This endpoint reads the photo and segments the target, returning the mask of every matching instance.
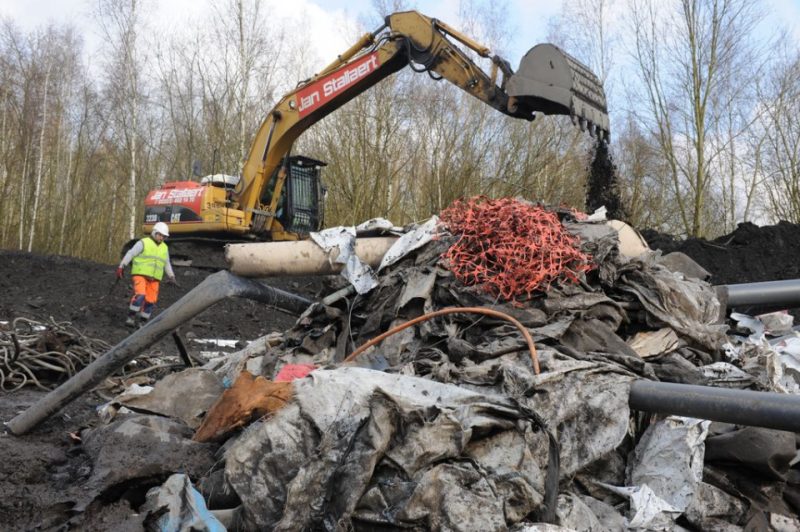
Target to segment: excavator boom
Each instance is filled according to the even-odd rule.
[[[256,134],[238,184],[232,185],[211,182],[197,190],[197,184],[169,183],[147,196],[154,200],[146,204],[144,231],[149,232],[156,221],[169,221],[172,234],[179,237],[205,235],[278,240],[298,239],[321,227],[322,190],[318,179],[311,179],[324,163],[310,159],[289,156],[294,141],[313,124],[390,75],[406,67],[446,80],[499,111],[512,117],[532,120],[536,113],[566,115],[592,135],[608,138],[609,126],[605,95],[600,80],[584,65],[552,44],[537,45],[524,56],[517,70],[513,71],[508,62],[446,24],[413,11],[390,14],[381,27],[363,37],[318,74],[300,84],[281,99],[264,120]],[[491,60],[491,72],[485,72],[462,47]]]

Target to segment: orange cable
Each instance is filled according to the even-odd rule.
[[[524,325],[510,315],[495,310],[478,307],[465,307],[461,308],[447,308],[425,314],[395,327],[376,337],[370,340],[358,348],[345,358],[343,362],[348,362],[352,360],[369,348],[379,343],[386,338],[413,325],[442,315],[458,313],[473,313],[482,314],[499,318],[509,321],[519,329],[526,341],[530,352],[535,374],[539,375],[540,369],[536,349],[532,338],[529,332]]]

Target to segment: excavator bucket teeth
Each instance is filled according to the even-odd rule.
[[[588,129],[590,134],[608,138],[610,131],[606,99],[602,84],[597,76],[584,64],[552,44],[539,44],[530,49],[522,59],[518,70],[507,80],[506,89],[509,96],[509,111],[523,115],[538,112],[545,114],[571,115],[574,124],[579,125],[583,130]]]

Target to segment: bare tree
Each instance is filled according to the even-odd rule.
[[[800,124],[797,119],[800,108],[800,51],[795,50],[781,55],[781,59],[766,78],[759,83],[759,92],[764,111],[763,120],[759,123],[760,139],[762,143],[762,157],[760,169],[764,176],[767,201],[766,208],[772,216],[800,224]]]
[[[140,50],[141,42],[140,33],[142,29],[144,12],[143,0],[98,0],[95,15],[107,46],[107,95],[115,100],[113,107],[117,126],[115,133],[124,141],[128,159],[127,163],[128,183],[126,204],[128,215],[128,238],[135,238],[137,223],[137,174],[138,128],[143,96],[142,77],[144,59]],[[115,234],[109,231],[107,246],[110,251]]]
[[[646,130],[651,131],[661,155],[667,163],[668,176],[672,184],[672,200],[680,215],[682,229],[687,235],[702,236],[720,221],[710,203],[715,187],[719,187],[719,176],[713,171],[726,143],[713,136],[723,129],[720,125],[723,115],[717,109],[732,105],[745,105],[746,101],[737,99],[741,85],[748,79],[742,75],[742,64],[751,58],[746,49],[751,42],[748,38],[758,14],[751,0],[684,0],[663,4],[634,0],[632,4],[633,54],[644,91],[638,102],[646,104],[645,109],[637,114]],[[736,138],[745,127],[739,123],[730,123],[736,128],[729,133]]]
[[[611,74],[615,63],[615,55],[619,40],[617,19],[612,13],[621,9],[623,3],[618,0],[565,0],[562,5],[561,12],[549,21],[548,39],[557,44],[586,63],[594,73],[598,75],[605,87],[607,93],[611,92],[609,85],[612,78]]]
[[[48,107],[48,91],[52,64],[47,64],[43,87],[42,120],[39,141],[37,168],[36,178],[34,192],[34,201],[32,211],[30,229],[27,250],[28,252],[32,251],[33,243],[35,232],[42,185],[42,173],[45,148],[45,133],[47,129]]]

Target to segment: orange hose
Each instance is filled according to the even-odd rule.
[[[345,358],[344,362],[348,362],[352,360],[369,348],[379,343],[386,338],[413,325],[442,315],[458,313],[473,313],[482,314],[506,320],[512,323],[519,329],[526,341],[528,346],[535,374],[538,375],[540,370],[536,349],[532,338],[529,332],[518,320],[507,314],[495,310],[478,307],[464,307],[462,308],[446,308],[423,315],[397,326],[370,340],[358,348]]]

